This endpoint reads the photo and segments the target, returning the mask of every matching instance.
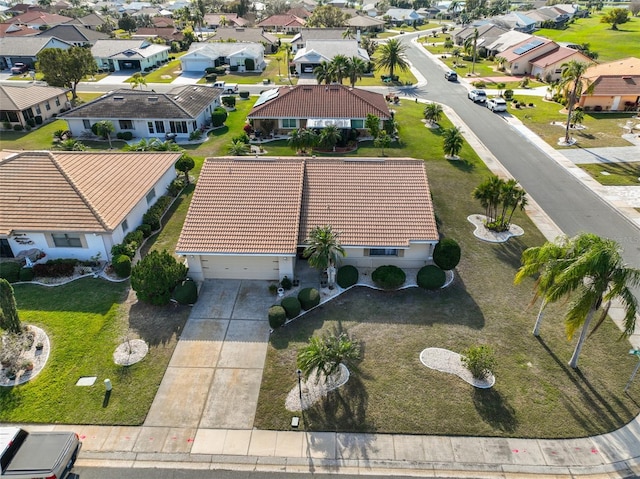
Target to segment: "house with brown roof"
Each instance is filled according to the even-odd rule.
[[[281,14],[279,15],[273,15],[259,22],[256,26],[271,31],[293,33],[297,32],[306,25],[306,21],[303,19],[294,15]]]
[[[176,249],[177,253],[187,258],[191,277],[197,280],[213,278],[279,280],[286,276],[292,278],[310,232],[317,226],[331,225],[339,235],[340,241],[347,254],[342,263],[362,267],[375,267],[387,264],[408,268],[418,268],[427,264],[439,239],[424,161],[407,158],[321,158],[313,159],[291,158],[242,158],[208,158],[204,163]]]
[[[12,82],[12,84],[7,83],[0,85],[0,122],[13,129],[18,124],[23,128],[34,127],[41,124],[63,112],[70,107],[67,96],[68,89],[55,87],[36,85],[30,82]]]
[[[531,61],[531,75],[537,78],[540,78],[547,82],[559,80],[562,76],[563,65],[571,61],[576,61],[588,64],[592,63],[591,59],[577,50],[557,45],[556,49]]]
[[[7,23],[25,25],[37,29],[43,29],[57,25],[72,22],[74,18],[40,11],[30,11],[7,20]]]
[[[342,129],[355,129],[365,133],[364,125],[368,114],[376,115],[381,120],[381,125],[392,117],[387,102],[382,94],[338,84],[331,85],[300,85],[269,90],[261,95],[248,115],[248,119],[253,122],[254,129],[267,133],[269,129],[266,122],[273,125],[274,134],[289,134],[293,129],[306,128],[322,128],[330,124]]]
[[[578,104],[586,111],[634,111],[640,109],[640,58],[630,57],[628,58],[591,66],[584,74],[584,78],[594,87],[591,93],[583,93]]]
[[[94,123],[104,120],[112,122],[116,132],[131,132],[136,138],[154,138],[165,139],[169,133],[177,141],[188,139],[191,133],[202,129],[211,122],[211,112],[222,103],[220,99],[223,89],[202,85],[186,85],[174,88],[166,93],[128,89],[122,89],[113,91],[64,113],[59,117],[67,121],[68,127],[74,136],[79,136],[91,131],[91,127]]]
[[[141,224],[143,215],[166,191],[167,187],[176,176],[175,164],[181,152],[39,152],[27,151],[16,153],[3,152],[0,161],[0,251],[4,257],[13,257],[23,251],[36,248],[45,252],[48,258],[74,258],[86,260],[99,254],[102,259],[110,259],[111,246],[122,242],[125,235]]]
[[[267,53],[273,53],[277,50],[279,43],[279,38],[265,31],[261,28],[237,27],[220,27],[217,28],[213,37],[208,41],[217,42],[229,42],[260,43],[264,45]]]

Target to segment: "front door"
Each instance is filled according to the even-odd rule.
[[[8,240],[3,238],[4,239],[0,239],[0,257],[3,258],[12,258],[15,256],[14,255],[10,246]]]

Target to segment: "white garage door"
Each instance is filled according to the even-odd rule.
[[[206,68],[213,66],[213,62],[208,59],[181,59],[182,71],[199,72],[204,72]]]
[[[219,278],[226,279],[248,279],[275,280],[279,279],[278,257],[235,257],[215,256],[213,257],[202,257],[201,262],[203,270],[203,276],[207,279]]]

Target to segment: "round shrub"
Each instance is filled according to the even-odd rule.
[[[20,269],[19,278],[19,280],[23,282],[27,282],[32,281],[34,277],[33,268],[29,267],[25,267]]]
[[[281,306],[284,308],[287,318],[290,319],[294,318],[300,314],[302,306],[299,300],[294,296],[284,298],[281,302]]]
[[[356,267],[351,265],[346,265],[339,268],[337,272],[336,281],[339,286],[344,289],[354,285],[358,282],[359,273]]]
[[[286,321],[286,313],[284,307],[277,305],[273,305],[275,306],[270,307],[268,311],[268,318],[270,327],[274,330],[284,325]]]
[[[429,290],[433,290],[441,288],[444,284],[446,280],[445,272],[437,266],[433,265],[427,265],[419,270],[417,277],[417,283],[419,287]]]
[[[198,297],[197,285],[194,280],[188,279],[176,286],[173,295],[174,299],[180,304],[185,305],[193,304],[197,301]]]
[[[250,92],[248,91],[240,91],[239,94],[240,98],[244,99],[248,99],[250,95]]]
[[[152,231],[151,226],[148,224],[144,224],[144,223],[137,227],[137,230],[142,232],[143,236],[143,238],[147,238],[151,235]]]
[[[130,276],[131,272],[131,258],[125,254],[121,254],[114,258],[112,262],[113,267],[116,274],[121,278],[125,278]]]
[[[305,288],[300,291],[298,295],[298,299],[301,305],[302,309],[307,310],[311,309],[316,306],[320,303],[320,296],[319,291],[315,288]]]
[[[126,141],[129,141],[133,139],[133,133],[129,131],[126,131],[122,133],[122,139]]]
[[[216,107],[212,113],[211,115],[212,125],[214,127],[219,127],[223,125],[226,120],[228,115],[225,109],[220,107]]]
[[[458,265],[461,257],[461,250],[459,245],[455,240],[448,238],[444,238],[435,246],[433,254],[433,262],[443,270],[452,270]]]
[[[0,264],[0,278],[7,280],[10,284],[18,281],[20,276],[20,271],[21,267],[19,263],[7,261],[2,261]]]
[[[372,274],[372,278],[376,285],[384,289],[396,289],[405,283],[406,275],[404,271],[398,267],[393,265],[385,265],[377,268]]]
[[[292,287],[292,281],[287,277],[289,276],[284,276],[280,283],[281,287],[285,290],[290,290]]]

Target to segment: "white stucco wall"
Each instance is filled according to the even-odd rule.
[[[403,250],[403,256],[369,256],[365,255],[365,248],[344,246],[347,256],[341,260],[341,265],[352,265],[358,267],[374,268],[384,265],[394,265],[403,268],[419,268],[428,264],[432,257],[432,253],[436,243],[431,244],[429,243],[412,243],[409,248]]]

